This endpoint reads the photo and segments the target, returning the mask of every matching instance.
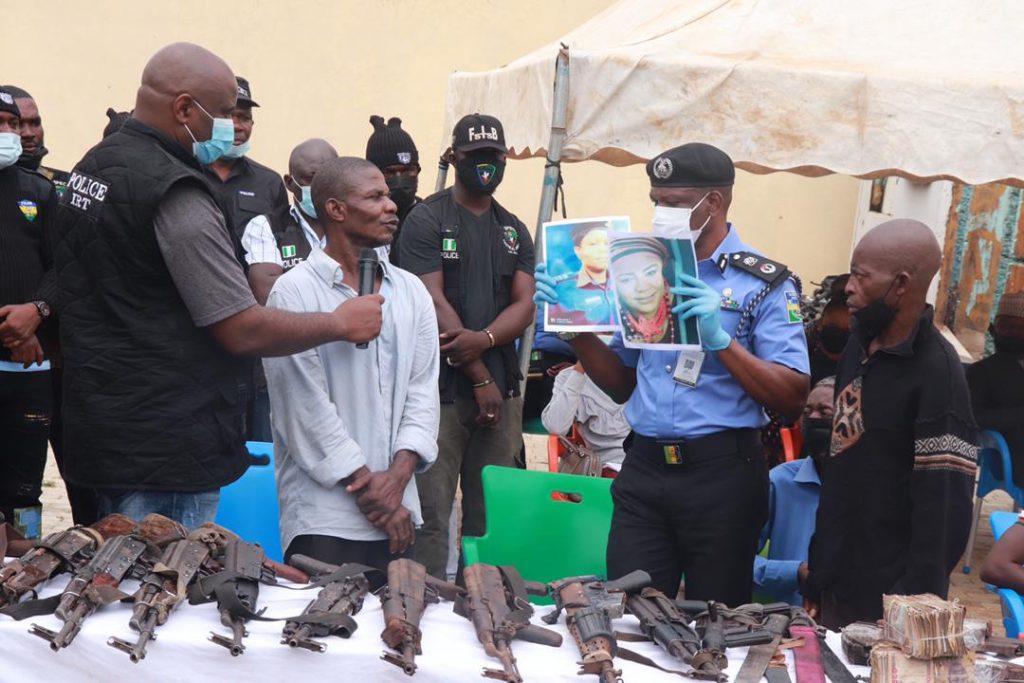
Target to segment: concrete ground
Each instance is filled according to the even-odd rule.
[[[996,510],[1012,510],[1012,500],[1002,492],[996,492],[986,497],[972,560],[973,572],[968,575],[962,573],[959,565],[952,575],[950,597],[959,599],[967,608],[969,617],[991,620],[997,634],[1002,634],[1001,613],[998,597],[993,593],[988,592],[978,578],[981,565],[993,543],[992,533],[987,520],[990,513]],[[44,478],[43,491],[43,532],[47,533],[70,526],[72,522],[66,495],[51,453]],[[527,462],[530,469],[547,470],[546,437],[526,434],[527,448]]]

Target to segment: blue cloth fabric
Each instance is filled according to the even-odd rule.
[[[621,333],[617,333],[610,344],[626,366],[637,368],[637,386],[626,406],[626,417],[634,431],[648,437],[666,439],[695,438],[728,429],[762,427],[769,422],[764,410],[744,389],[712,352],[707,352],[695,389],[685,386],[672,379],[678,357],[678,352],[629,349],[623,346]],[[737,342],[760,359],[784,365],[804,374],[809,374],[809,361],[803,326],[800,321],[790,322],[786,299],[797,294],[794,284],[788,280],[768,295],[755,310],[753,319]],[[730,224],[728,234],[711,257],[698,262],[698,273],[701,280],[722,293],[721,326],[733,338],[746,305],[768,284],[764,280],[730,266],[723,273],[717,266],[720,255],[743,251],[760,254],[741,240],[737,230]]]
[[[575,358],[576,354],[568,343],[560,339],[556,333],[548,332],[544,331],[544,305],[538,305],[536,314],[534,343],[532,347],[534,351],[540,351],[559,354]]]
[[[759,551],[770,541],[768,557],[756,556],[754,562],[754,592],[759,595],[795,605],[802,605],[797,578],[800,564],[807,561],[809,544],[813,535],[821,485],[817,470],[811,457],[779,464],[770,471],[769,518],[760,536]]]
[[[98,490],[98,508],[100,517],[115,513],[119,513],[135,520],[140,520],[150,513],[158,513],[177,521],[190,530],[215,520],[220,494],[220,489],[202,492],[185,492],[138,490],[121,491],[117,490]]]

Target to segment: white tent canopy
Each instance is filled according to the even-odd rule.
[[[559,40],[570,48],[570,78],[564,161],[594,159],[618,166],[641,162],[668,148],[693,140],[713,143],[728,152],[741,168],[755,172],[787,170],[810,176],[833,172],[862,177],[901,175],[916,179],[954,179],[973,184],[995,181],[1024,185],[1024,45],[1020,35],[1021,3],[1012,0],[622,0]],[[448,132],[461,115],[479,111],[502,119],[512,157],[545,156],[551,129],[557,41],[494,71],[453,74],[449,79],[446,124]]]

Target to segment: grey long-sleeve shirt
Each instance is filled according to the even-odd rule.
[[[435,314],[431,298],[419,278],[382,261],[384,275],[380,293],[384,298],[382,333],[363,350],[348,342],[334,342],[287,357],[263,359],[269,390],[275,449],[275,469],[281,513],[282,546],[286,548],[296,535],[319,534],[360,541],[385,540],[384,532],[373,527],[358,509],[355,498],[338,483],[365,464],[372,472],[388,469],[397,450],[411,450],[420,456],[419,472],[426,470],[436,459],[440,407],[437,382],[440,356]],[[307,260],[280,276],[269,295],[268,306],[298,312],[330,312],[358,293],[342,283],[341,266],[324,251],[314,251]],[[411,478],[402,499],[416,525],[423,524],[415,480]]]
[[[555,377],[551,401],[544,409],[541,418],[546,429],[553,434],[567,434],[574,420],[578,422],[581,436],[600,458],[603,465],[620,465],[624,457],[623,442],[630,431],[630,427],[624,416],[624,406],[617,404],[600,389],[587,375],[568,367]]]

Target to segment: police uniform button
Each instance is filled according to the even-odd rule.
[[[666,373],[671,373],[672,371],[672,366],[670,365],[666,365],[665,368]]]

